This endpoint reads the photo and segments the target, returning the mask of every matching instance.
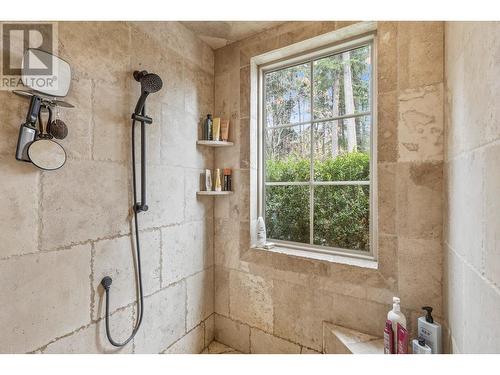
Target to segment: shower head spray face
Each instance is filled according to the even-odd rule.
[[[136,81],[141,82],[141,95],[135,108],[134,114],[138,115],[140,114],[145,103],[147,96],[151,93],[157,92],[162,89],[163,84],[161,79],[158,75],[144,71],[134,71],[133,75]]]

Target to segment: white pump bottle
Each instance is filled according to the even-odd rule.
[[[392,322],[392,326],[394,338],[395,348],[398,342],[397,337],[397,325],[398,323],[406,329],[406,318],[402,312],[401,313],[400,304],[400,298],[396,297],[393,297],[393,309],[388,312],[387,316],[387,320],[389,320]]]

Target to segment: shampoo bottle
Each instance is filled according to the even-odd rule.
[[[384,329],[384,354],[395,354],[394,345],[394,335],[392,327],[392,323],[390,320],[386,320],[386,325]]]
[[[393,297],[393,309],[388,312],[387,316],[387,320],[391,321],[392,325],[393,335],[393,343],[397,350],[398,347],[398,329],[397,324],[398,326],[398,322],[402,328],[406,330],[406,319],[400,308],[400,299],[397,297]],[[397,354],[398,352],[396,349],[395,353]]]
[[[262,217],[258,217],[257,226],[257,247],[261,248],[265,248],[267,240],[266,230],[265,225],[264,219]]]
[[[203,132],[202,137],[203,135],[203,140],[212,140],[212,127],[213,125],[212,116],[211,114],[207,114],[207,118],[205,120],[203,124]]]
[[[419,337],[418,339],[414,339],[412,342],[412,346],[413,354],[430,354],[432,353],[431,348],[427,345],[426,344],[425,339]]]
[[[432,316],[433,308],[429,306],[425,306],[421,308],[427,312],[426,316],[418,317],[418,336],[423,339],[431,349],[433,354],[438,354],[442,353],[441,334],[441,325],[435,322]]]

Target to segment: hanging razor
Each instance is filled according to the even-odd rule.
[[[35,140],[38,134],[38,131],[35,126],[38,119],[41,108],[42,100],[39,96],[33,95],[31,98],[29,109],[27,114],[25,123],[22,124],[20,128],[19,133],[16,151],[16,159],[20,161],[24,161],[29,162],[31,161],[27,153],[28,146]]]

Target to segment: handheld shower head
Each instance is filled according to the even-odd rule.
[[[133,75],[136,81],[141,82],[141,95],[138,101],[134,112],[136,115],[140,115],[145,103],[146,98],[150,93],[154,93],[160,91],[163,85],[161,78],[157,75],[146,71],[134,71]]]

